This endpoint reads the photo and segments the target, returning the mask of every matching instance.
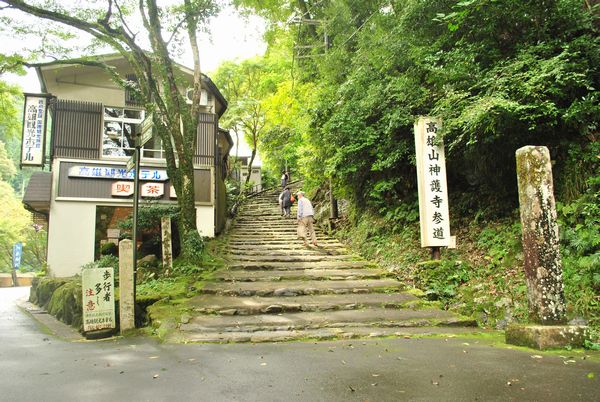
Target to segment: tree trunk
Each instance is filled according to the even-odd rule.
[[[181,184],[181,191],[177,192],[178,204],[180,208],[179,220],[178,224],[180,233],[181,256],[190,262],[197,262],[199,255],[203,249],[203,245],[201,237],[197,229],[196,220],[195,194],[194,187],[194,176],[193,165],[187,166],[180,162],[179,173]]]
[[[251,156],[249,161],[248,164],[247,171],[248,173],[246,179],[246,183],[247,185],[250,181],[250,177],[252,170],[252,165],[256,155],[256,148],[255,146],[252,150]]]

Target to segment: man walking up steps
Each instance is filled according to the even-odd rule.
[[[313,224],[314,209],[309,199],[304,196],[304,192],[300,191],[297,193],[298,201],[297,211],[298,231],[297,229],[298,237],[303,239],[305,246],[308,246],[308,241],[307,237],[310,236],[312,245],[316,247],[318,246],[316,239],[316,236]]]

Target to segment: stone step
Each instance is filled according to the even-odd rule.
[[[297,240],[296,232],[292,234],[284,234],[276,236],[268,235],[259,235],[251,234],[247,235],[237,234],[232,234],[228,235],[228,239],[230,244],[234,244],[237,242],[255,242],[253,243],[260,242],[265,244],[274,243],[284,243],[289,244],[291,240]],[[335,239],[320,233],[316,233],[318,239],[319,239],[323,242],[330,243],[343,244]]]
[[[223,271],[216,274],[214,279],[222,281],[237,282],[272,281],[293,280],[309,281],[312,280],[350,280],[379,279],[390,275],[388,272],[380,269],[349,269],[337,270],[331,269],[327,270],[319,269],[306,269],[304,270],[271,270],[267,271],[253,270],[249,271],[241,270]]]
[[[280,245],[285,246],[283,245],[295,246],[302,245],[302,241],[299,239],[295,239],[299,241],[291,243],[286,239],[282,239],[278,238],[265,240],[257,239],[253,239],[240,238],[236,239],[230,239],[228,244],[235,246],[246,245],[250,246],[255,245],[275,246]],[[329,247],[346,247],[341,243],[334,239],[329,238],[325,238],[319,242],[326,248]]]
[[[306,250],[306,247],[300,242],[292,244],[285,244],[287,243],[279,244],[235,244],[237,245],[229,244],[228,250],[237,252],[244,251],[268,251],[273,253],[277,253],[279,251],[302,250]],[[349,252],[346,248],[341,246],[328,244],[321,244],[319,248],[328,252],[338,252],[336,253]]]
[[[402,290],[403,286],[400,282],[390,279],[379,279],[375,280],[354,280],[332,281],[289,281],[267,282],[237,282],[233,283],[221,282],[214,282],[208,283],[198,292],[204,294],[213,294],[233,296],[266,296],[270,297],[310,295],[331,294],[370,293],[393,291]]]
[[[234,263],[243,261],[264,262],[313,262],[328,261],[353,260],[355,257],[348,255],[291,255],[287,256],[269,255],[257,255],[235,254],[230,253],[227,257],[228,260]]]
[[[249,234],[245,235],[235,234],[230,235],[229,240],[237,240],[258,241],[262,240],[266,241],[277,240],[282,240],[286,242],[303,241],[300,239],[298,239],[296,232],[292,233],[284,233],[276,235],[274,234],[266,234],[262,235],[256,234]],[[329,241],[332,239],[328,237],[319,233],[316,233],[317,242],[322,241]]]
[[[236,222],[233,226],[237,228],[260,229],[268,227],[296,227],[297,223],[295,218],[285,218],[278,216],[276,220],[270,221],[267,225],[263,222],[248,221],[246,222]]]
[[[279,231],[284,230],[295,230],[298,226],[294,220],[294,223],[289,222],[281,223],[271,223],[265,224],[265,223],[257,225],[253,224],[251,225],[233,225],[232,228],[237,232],[245,232],[249,231],[258,232],[275,230]]]
[[[234,258],[237,258],[241,256],[255,256],[270,257],[275,256],[280,257],[284,256],[289,257],[312,256],[321,256],[325,255],[334,256],[348,256],[347,252],[332,250],[317,249],[300,244],[298,248],[273,250],[273,249],[268,250],[262,249],[253,250],[245,249],[239,249],[229,248],[230,255]]]
[[[281,212],[277,210],[277,213],[272,215],[266,215],[262,217],[257,217],[249,218],[242,215],[235,218],[234,223],[247,223],[252,224],[250,223],[269,222],[294,222],[297,216],[293,215],[289,218],[285,218],[281,216]]]
[[[288,226],[286,227],[279,227],[257,228],[240,228],[236,227],[232,228],[230,234],[240,236],[248,236],[252,235],[257,236],[272,235],[276,236],[283,235],[295,235],[297,232],[297,226]],[[322,231],[316,228],[315,229],[315,233],[318,235],[322,234]]]
[[[302,241],[291,243],[286,241],[280,242],[272,242],[266,243],[256,242],[248,244],[247,242],[241,241],[229,241],[228,249],[253,250],[276,250],[299,249],[303,249],[304,247]],[[330,250],[348,250],[342,243],[324,242],[319,248]]]
[[[400,327],[385,328],[363,327],[325,328],[316,329],[294,330],[281,331],[227,332],[212,331],[208,332],[176,332],[166,339],[171,342],[186,343],[194,342],[205,343],[243,343],[288,342],[298,340],[306,340],[323,341],[341,339],[374,338],[389,337],[404,337],[408,338],[414,336],[476,334],[482,333],[479,329],[471,326],[463,327],[449,326],[429,327]]]
[[[283,331],[328,328],[366,327],[383,328],[419,327],[444,325],[451,326],[470,326],[474,324],[473,320],[440,309],[390,309],[373,307],[365,309],[355,310],[314,311],[293,313],[221,316],[209,315],[194,316],[187,324],[181,324],[179,330],[183,332],[228,332]]]
[[[334,269],[338,270],[345,269],[368,268],[372,268],[376,267],[372,263],[364,261],[333,261],[311,262],[288,262],[284,263],[278,262],[258,262],[254,261],[250,262],[246,261],[246,262],[229,263],[229,270],[293,270],[316,269]]]
[[[198,313],[207,314],[238,315],[273,314],[305,311],[354,310],[369,307],[396,308],[408,308],[418,306],[420,302],[418,298],[406,292],[391,294],[380,293],[366,294],[326,295],[318,295],[291,297],[234,297],[215,295],[202,295],[194,297],[190,302],[193,310]]]

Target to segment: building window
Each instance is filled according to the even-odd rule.
[[[112,107],[104,107],[104,123],[102,156],[115,157],[126,157],[134,154],[135,146],[135,137],[140,134],[141,124],[144,119],[145,114],[144,110]],[[160,138],[155,135],[142,149],[142,158],[149,158],[162,159],[164,156],[164,152]]]
[[[144,117],[144,111],[142,110],[108,107],[104,107],[104,114],[103,148],[102,152],[103,156],[130,156],[134,154],[135,138],[140,131],[140,127]]]

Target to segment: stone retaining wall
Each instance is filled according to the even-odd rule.
[[[31,286],[33,278],[35,277],[35,273],[17,273],[18,286]],[[13,287],[12,275],[9,273],[0,273],[0,287]]]

